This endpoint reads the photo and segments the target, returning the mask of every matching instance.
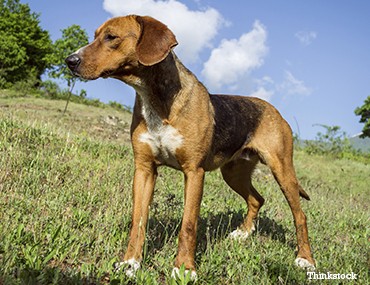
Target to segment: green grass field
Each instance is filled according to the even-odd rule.
[[[0,284],[176,284],[170,277],[177,248],[177,236],[181,222],[183,201],[183,175],[168,168],[161,168],[151,209],[143,262],[136,279],[127,279],[124,274],[113,272],[112,264],[122,258],[128,240],[131,212],[131,186],[133,174],[133,158],[128,135],[130,115],[113,109],[71,104],[66,115],[61,115],[65,102],[33,98],[11,98],[0,92]],[[317,272],[345,273],[357,273],[357,280],[309,280],[305,272],[294,266],[296,239],[291,213],[286,201],[270,173],[264,166],[260,166],[254,175],[254,185],[266,200],[257,222],[257,232],[246,241],[238,242],[228,239],[228,235],[242,220],[247,207],[241,198],[227,187],[218,171],[207,174],[199,224],[198,241],[196,256],[198,284],[370,284],[370,229],[369,225],[370,209],[370,165],[348,160],[337,160],[321,156],[310,156],[299,150],[295,154],[295,164],[301,184],[311,197],[311,201],[302,201],[308,221],[310,239],[317,265]]]

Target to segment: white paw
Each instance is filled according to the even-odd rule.
[[[131,278],[135,277],[137,270],[140,269],[140,262],[133,258],[123,262],[118,262],[114,264],[115,270],[116,271],[120,271],[123,267],[125,270],[125,272],[126,276]]]
[[[229,238],[234,239],[232,240],[242,241],[246,240],[255,230],[254,224],[250,231],[244,231],[240,229],[237,229],[232,232],[229,234]]]
[[[295,265],[308,271],[315,271],[316,269],[314,265],[312,264],[307,260],[303,258],[299,257],[295,259]]]
[[[197,274],[195,270],[185,270],[184,275],[185,276],[189,274],[190,274],[190,281],[194,281],[193,282],[197,280]],[[174,268],[173,269],[171,275],[172,278],[177,279],[180,277],[180,269],[176,267]]]

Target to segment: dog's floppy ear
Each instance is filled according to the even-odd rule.
[[[137,16],[136,18],[141,27],[141,34],[137,43],[136,50],[140,63],[146,66],[150,66],[155,64],[165,59],[169,53],[171,49],[178,44],[174,35],[168,27],[162,23],[148,16]]]

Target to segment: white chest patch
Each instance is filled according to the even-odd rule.
[[[158,129],[149,131],[141,134],[139,138],[140,141],[149,145],[152,151],[154,156],[162,162],[168,164],[172,166],[178,166],[178,164],[175,155],[178,148],[182,145],[183,141],[183,136],[173,127],[169,125],[161,125]]]
[[[178,168],[179,164],[176,158],[176,151],[183,143],[183,136],[179,133],[177,129],[172,126],[167,124],[163,124],[162,119],[158,115],[151,107],[149,101],[147,100],[147,96],[142,96],[143,103],[142,110],[142,114],[146,122],[148,129],[148,131],[140,135],[139,140],[140,141],[149,145],[151,149],[153,154],[161,163]]]

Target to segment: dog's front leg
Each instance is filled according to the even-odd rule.
[[[155,163],[143,163],[135,162],[135,169],[133,187],[133,198],[132,221],[130,234],[130,238],[125,256],[124,257],[124,262],[120,263],[120,267],[122,265],[127,266],[126,270],[126,274],[131,277],[135,275],[135,273],[140,267],[140,263],[142,259],[143,243],[144,245],[146,227],[148,219],[149,207],[152,200],[157,173]]]
[[[186,270],[190,270],[192,279],[196,278],[194,257],[196,246],[196,242],[197,224],[200,210],[200,206],[203,192],[204,172],[203,168],[197,168],[193,170],[184,171],[185,175],[185,200],[184,211],[181,228],[179,236],[178,251],[177,257],[175,263],[175,267],[172,275],[175,277],[178,274],[180,266],[184,265]]]

